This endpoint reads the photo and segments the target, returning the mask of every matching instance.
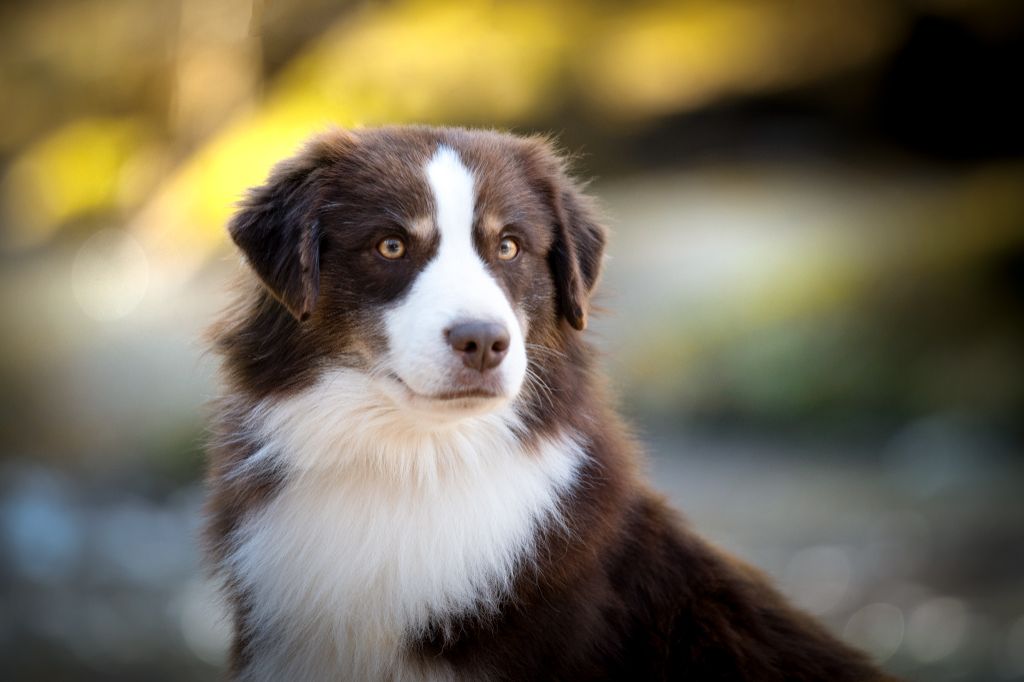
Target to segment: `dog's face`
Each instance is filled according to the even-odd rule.
[[[273,299],[260,307],[267,334],[280,338],[266,347],[294,372],[308,377],[337,366],[362,370],[394,404],[426,418],[455,417],[494,410],[516,399],[530,373],[543,384],[544,351],[557,353],[569,336],[584,327],[588,298],[598,273],[605,236],[587,203],[546,141],[489,132],[424,128],[387,128],[333,133],[317,138],[298,156],[278,165],[267,184],[253,191],[231,223],[229,231]]]

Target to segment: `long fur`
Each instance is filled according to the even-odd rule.
[[[599,276],[606,236],[592,204],[548,141],[485,131],[416,127],[330,133],[315,140],[245,200],[229,229],[255,275],[212,334],[223,361],[223,394],[217,404],[208,480],[206,548],[231,604],[235,628],[230,675],[237,680],[880,680],[889,678],[783,599],[757,570],[709,546],[642,481],[639,452],[606,397],[585,334],[590,297]],[[509,333],[508,355],[492,370],[472,369],[446,342],[450,326],[469,319],[502,325]],[[373,246],[388,238],[403,240],[402,257],[385,259]],[[516,258],[498,259],[498,245],[509,238],[521,247]]]
[[[538,527],[563,524],[558,499],[572,487],[584,453],[571,434],[545,440],[526,451],[514,433],[512,413],[471,418],[442,431],[411,429],[386,396],[379,394],[360,373],[337,369],[314,386],[286,400],[257,406],[250,417],[263,444],[256,459],[246,465],[288,467],[290,478],[267,508],[237,529],[226,565],[255,605],[249,620],[256,656],[249,667],[252,679],[409,679],[428,674],[405,659],[404,640],[465,612],[493,613],[509,591],[516,568],[534,559]],[[444,664],[429,666],[429,676],[449,676]]]

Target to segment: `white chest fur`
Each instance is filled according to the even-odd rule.
[[[245,590],[253,606],[253,659],[244,679],[307,680],[334,679],[443,679],[455,676],[443,666],[422,667],[407,656],[403,647],[431,623],[491,608],[507,589],[517,566],[531,560],[538,528],[560,521],[558,503],[573,483],[584,453],[568,434],[544,441],[525,451],[511,430],[512,415],[489,415],[430,431],[396,423],[385,402],[377,402],[354,374],[329,378],[304,394],[254,413],[267,444],[251,461],[285,467],[287,481],[271,502],[242,524],[228,570]]]

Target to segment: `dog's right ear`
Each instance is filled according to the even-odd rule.
[[[325,183],[322,175],[331,162],[332,136],[324,136],[313,141],[298,155],[275,166],[265,184],[249,191],[228,226],[229,234],[270,293],[298,320],[303,321],[309,317],[315,308],[319,290],[319,248],[320,235],[318,213]]]

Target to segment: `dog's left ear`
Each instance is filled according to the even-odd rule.
[[[318,212],[323,190],[323,172],[330,162],[332,154],[343,141],[341,133],[323,135],[315,139],[299,154],[277,165],[264,185],[251,189],[227,227],[229,234],[270,294],[298,320],[303,321],[311,315],[315,307],[319,291],[320,234]]]
[[[574,329],[583,330],[587,324],[590,296],[599,278],[608,231],[599,221],[599,213],[593,201],[568,174],[565,163],[546,138],[535,137],[526,139],[527,156],[535,186],[544,195],[550,206],[554,221],[554,238],[548,256],[549,266],[556,286],[559,310]]]

